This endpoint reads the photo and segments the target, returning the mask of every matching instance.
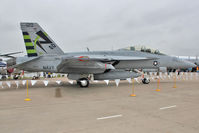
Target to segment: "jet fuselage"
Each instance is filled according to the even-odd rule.
[[[32,60],[28,63],[24,63],[24,65],[19,67],[22,69],[28,71],[44,71],[48,72],[67,73],[101,73],[101,72],[106,70],[105,66],[102,65],[104,64],[94,64],[97,62],[90,60],[89,61],[89,57],[104,58],[110,59],[110,60],[104,61],[104,59],[102,63],[107,64],[112,64],[115,69],[132,69],[155,68],[164,67],[176,69],[181,68],[186,68],[193,67],[193,64],[183,60],[173,57],[166,55],[161,55],[148,53],[144,52],[134,51],[95,51],[91,52],[78,52],[68,53],[61,55],[53,55],[47,54],[40,57],[23,57],[17,58],[16,63],[19,64]],[[74,60],[76,66],[71,66],[74,68],[70,70],[70,66],[71,62],[68,63],[66,68],[63,70],[59,70],[58,68],[63,59],[71,58],[72,57],[88,57],[88,60],[84,61],[80,60]],[[141,57],[152,58],[149,60],[129,60],[127,59],[131,57],[133,58],[137,57]],[[83,67],[81,71],[81,66],[85,66],[85,63],[86,65],[87,70],[90,66],[90,71],[85,71]],[[111,60],[111,59],[115,59],[117,58],[121,61]],[[93,69],[92,71],[92,68],[96,68],[95,67],[99,69]]]

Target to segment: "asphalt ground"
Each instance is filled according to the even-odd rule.
[[[193,77],[177,79],[176,84],[176,88],[173,88],[174,84],[173,78],[161,80],[159,85],[160,91],[156,92],[157,86],[157,82],[152,80],[150,84],[147,85],[135,82],[135,97],[131,97],[132,91],[132,85],[125,81],[120,82],[119,86],[117,87],[114,82],[110,82],[107,86],[105,82],[91,83],[89,88],[80,88],[79,86],[70,84],[63,78],[58,79],[64,81],[59,85],[55,83],[56,79],[51,79],[48,86],[44,86],[43,82],[39,81],[32,87],[29,81],[29,97],[32,101],[23,101],[26,97],[26,86],[24,86],[20,83],[18,89],[12,80],[10,89],[3,81],[4,88],[0,88],[0,133],[108,133],[112,132],[117,133],[199,133],[199,77],[193,76]]]

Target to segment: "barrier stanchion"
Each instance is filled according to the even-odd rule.
[[[157,78],[157,87],[156,91],[159,92],[160,90],[160,79],[158,75]]]
[[[135,97],[135,95],[136,97],[135,92],[134,79],[132,79],[132,94],[129,96]]]
[[[174,75],[174,83],[173,88],[177,88],[176,83],[176,76],[178,75]]]
[[[27,91],[27,95],[25,100],[24,98],[25,101],[31,101],[30,97],[29,99],[28,88],[28,79],[26,82]]]

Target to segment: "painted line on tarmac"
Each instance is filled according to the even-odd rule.
[[[122,117],[121,113],[120,115],[107,116],[105,117],[97,118],[97,120],[110,119],[111,118]]]
[[[162,110],[171,108],[178,107],[175,105],[171,106],[165,107],[160,108],[160,110]]]

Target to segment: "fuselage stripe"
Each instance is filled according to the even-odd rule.
[[[26,46],[27,51],[28,50],[32,49],[33,51],[34,47],[35,46]]]
[[[38,56],[37,55],[37,53],[28,53],[28,57]]]
[[[34,49],[27,49],[27,53],[29,54],[30,53],[36,53],[36,50]]]
[[[24,39],[25,44],[27,42],[32,42],[31,39]]]
[[[25,35],[29,35],[28,32],[22,32],[24,36]]]
[[[28,46],[33,46],[32,42],[26,42],[25,45]]]
[[[24,39],[31,39],[29,35],[23,35]]]

